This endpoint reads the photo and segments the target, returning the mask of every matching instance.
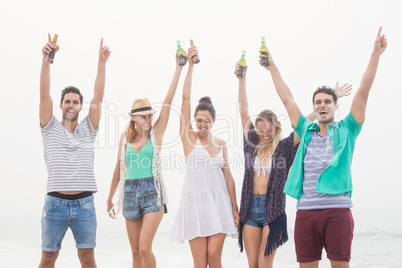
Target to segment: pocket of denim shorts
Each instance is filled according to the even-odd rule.
[[[52,201],[46,200],[44,205],[43,210],[44,212],[48,212],[54,210],[58,205],[58,200],[50,200]]]
[[[145,191],[144,194],[144,201],[146,205],[151,206],[155,205],[157,202],[157,195],[156,191]]]
[[[95,207],[94,204],[93,199],[89,200],[82,200],[80,203],[81,208],[85,209],[83,210],[91,211],[95,211]]]

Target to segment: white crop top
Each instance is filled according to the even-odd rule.
[[[271,173],[271,166],[272,160],[271,160],[266,164],[268,165],[263,166],[259,158],[257,157],[256,156],[254,163],[254,171],[258,171],[258,176],[260,176],[261,169],[263,172],[264,177],[266,174],[267,173]]]

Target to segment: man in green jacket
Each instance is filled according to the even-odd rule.
[[[362,78],[360,86],[355,94],[349,115],[339,122],[334,122],[334,114],[338,107],[336,94],[333,89],[325,86],[318,88],[313,94],[313,106],[318,122],[314,123],[303,116],[288,87],[283,80],[269,52],[268,56],[269,64],[266,68],[270,71],[277,92],[286,108],[293,127],[301,140],[299,147],[285,186],[284,191],[288,195],[298,199],[296,221],[294,231],[297,260],[302,268],[317,267],[324,247],[332,267],[348,267],[351,256],[351,244],[353,235],[354,221],[350,210],[352,203],[350,198],[352,190],[351,171],[352,158],[356,139],[361,130],[365,117],[365,113],[369,92],[374,80],[380,57],[387,47],[387,41],[380,28],[378,32],[368,66]]]

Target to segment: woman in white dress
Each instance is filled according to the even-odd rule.
[[[192,78],[194,64],[190,59],[199,52],[194,47],[190,47],[188,54],[189,68],[184,84],[180,128],[187,169],[183,187],[182,197],[171,234],[171,239],[182,243],[187,239],[190,245],[195,268],[202,267],[222,267],[221,258],[224,241],[226,236],[237,238],[237,227],[239,223],[239,217],[234,182],[227,159],[227,149],[224,141],[213,136],[210,131],[215,120],[215,110],[209,97],[201,98],[195,110],[195,120],[197,131],[193,130],[191,122],[191,113],[190,102]]]

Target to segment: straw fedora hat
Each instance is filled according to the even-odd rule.
[[[148,99],[146,98],[142,99],[135,99],[132,105],[132,108],[130,113],[127,114],[131,115],[140,115],[151,114],[155,113]]]

